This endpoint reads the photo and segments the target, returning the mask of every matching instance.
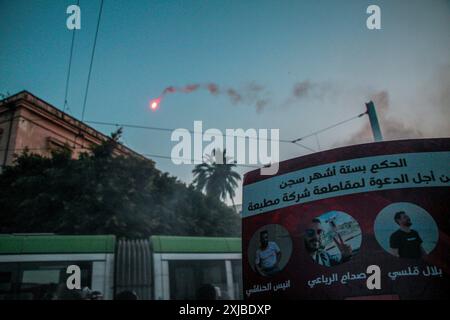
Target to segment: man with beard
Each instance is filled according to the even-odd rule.
[[[321,225],[321,221],[315,217],[312,221],[308,228],[305,231],[305,236],[304,240],[306,249],[315,262],[321,265],[328,267],[337,265],[347,261],[351,259],[352,255],[352,250],[351,246],[346,244],[342,241],[337,241],[334,237],[333,239],[335,243],[341,254],[339,255],[331,255],[326,251],[322,242],[323,240],[323,234],[324,232]]]
[[[261,275],[268,276],[272,276],[280,271],[279,267],[279,263],[281,259],[281,251],[278,245],[274,241],[269,241],[269,235],[267,230],[263,230],[265,231],[260,232],[260,247],[257,249],[256,254],[255,264],[256,268]]]
[[[393,255],[402,258],[418,259],[424,256],[426,253],[422,246],[423,241],[417,231],[411,229],[412,222],[409,216],[403,211],[398,211],[400,212],[395,213],[394,220],[400,227],[398,230],[393,233],[390,237],[390,247]]]

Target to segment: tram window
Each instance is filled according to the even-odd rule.
[[[236,299],[242,300],[243,299],[242,288],[242,261],[240,260],[232,260],[231,263],[232,264],[233,282],[234,291]]]
[[[58,269],[52,269],[48,270],[24,270],[23,272],[22,279],[22,283],[43,284],[56,283],[54,284],[59,283],[60,274],[60,270]]]
[[[79,266],[81,270],[81,287],[91,287],[92,269],[92,262],[31,262],[29,263],[20,263],[21,274],[21,278],[19,291],[20,299],[30,299],[34,300],[49,299],[74,299],[77,297],[74,292],[67,290],[66,285],[67,277],[69,276],[66,272],[68,266],[74,264]]]
[[[5,300],[9,298],[12,290],[12,280],[13,274],[12,272],[8,272],[0,271],[0,300]]]
[[[12,294],[13,292],[13,288],[14,282],[17,272],[17,268],[18,264],[16,263],[3,263],[1,264],[0,265],[0,300],[9,300],[13,298]]]
[[[219,295],[218,299],[228,299],[229,297],[227,290],[225,262],[222,260],[174,260],[169,262],[170,288],[170,298],[173,300],[196,300],[198,291],[202,285],[209,284],[214,286]]]
[[[7,291],[11,290],[12,284],[12,272],[1,272],[0,270],[0,292]]]
[[[81,270],[81,287],[91,287],[92,271],[92,262],[25,262],[23,263],[8,263],[0,266],[0,300],[4,299],[25,300],[60,299],[67,300],[77,298],[76,294],[66,288],[66,282],[68,275],[66,272],[68,266],[72,264],[78,265]]]

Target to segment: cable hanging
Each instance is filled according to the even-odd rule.
[[[293,143],[296,143],[300,141],[328,130],[338,126],[346,123],[353,120],[361,117],[368,113],[366,112],[365,112],[358,115],[345,120],[339,122],[324,128],[313,132],[311,133],[296,139],[295,139],[289,142]]]
[[[69,59],[68,69],[66,81],[65,90],[65,95],[64,99],[63,112],[70,112],[70,108],[68,106],[68,100],[67,102],[69,84],[70,78],[72,61],[74,45],[75,38],[76,32],[76,28],[74,28],[72,32],[72,36],[70,52]],[[77,6],[79,6],[79,4],[80,0],[77,1]]]
[[[200,162],[200,160],[198,160],[191,158],[186,158],[174,157],[163,155],[158,154],[142,153],[138,153],[141,155],[146,157],[150,157],[149,159],[153,158],[157,158],[170,160],[174,159],[179,160],[183,160],[195,162],[195,161]],[[33,151],[52,151],[48,148],[28,148],[24,147],[26,148],[21,148],[9,149],[8,152]],[[232,164],[242,167],[257,168],[261,168],[261,166],[234,163],[229,163]],[[71,148],[72,151],[77,150],[89,150],[88,148],[80,147],[74,147],[76,148]],[[7,149],[0,148],[0,151],[4,151]]]
[[[157,131],[172,132],[179,129],[172,128],[168,128],[148,126],[131,124],[118,123],[98,121],[84,121],[87,123],[100,125],[120,127],[128,128],[141,129],[152,130]],[[254,140],[272,141],[274,139],[266,138],[260,138],[248,136],[233,135],[229,135],[225,134],[224,136],[231,137],[246,138]],[[292,140],[284,139],[279,139],[279,142],[284,143],[292,143]],[[315,150],[301,144],[297,144],[300,146],[310,151],[315,152]],[[202,132],[197,132],[192,130],[184,129],[193,134],[197,134]],[[203,132],[203,134],[208,134],[207,132]]]
[[[98,18],[97,23],[96,31],[94,41],[93,48],[91,56],[90,64],[87,81],[83,105],[81,121],[85,120],[84,119],[85,112],[89,88],[92,69],[95,52],[98,34],[101,18],[103,9],[103,5],[104,1],[102,0],[101,1]]]
[[[316,152],[317,151],[298,142],[312,136],[317,136],[318,134],[348,122],[361,117],[368,113],[364,112],[348,119],[339,122],[301,137],[293,140],[285,139],[279,139],[279,142],[284,143],[288,143],[297,145],[312,152]],[[125,127],[139,129],[153,130],[158,131],[172,132],[178,129],[138,125],[132,124],[118,123],[98,121],[84,121],[87,123],[101,125],[121,127]],[[269,138],[262,139],[264,138],[258,139],[260,138],[242,136],[228,135],[225,134],[224,136],[237,137],[242,137],[252,139],[256,139],[268,141],[273,141]],[[200,133],[192,130],[186,130],[192,134]]]

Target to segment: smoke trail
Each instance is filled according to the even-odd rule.
[[[319,100],[323,100],[326,98],[331,98],[335,97],[339,94],[339,90],[338,85],[334,83],[324,82],[313,82],[309,80],[304,80],[294,84],[290,94],[284,101],[280,106],[285,108],[296,105],[308,99]]]
[[[193,85],[188,85],[183,88],[183,92],[188,93],[190,93],[195,91],[201,86],[198,84],[191,84]]]
[[[163,98],[170,94],[181,93],[189,94],[199,90],[207,90],[211,95],[216,96],[221,95],[226,96],[233,105],[249,105],[254,106],[257,112],[262,112],[265,107],[269,104],[268,94],[263,86],[253,82],[239,89],[232,88],[228,87],[222,88],[217,84],[213,83],[203,84],[189,84],[182,87],[170,86],[165,88],[162,93],[158,98],[151,101],[151,109],[156,110]]]
[[[192,93],[198,90],[205,90],[214,96],[226,96],[233,105],[246,105],[253,106],[257,113],[262,113],[267,107],[280,107],[272,103],[270,92],[266,88],[266,87],[255,82],[252,82],[237,89],[232,87],[221,87],[217,84],[212,82],[205,84],[190,84],[180,87],[170,86],[164,89],[159,99],[163,98],[167,95],[177,93],[183,93],[187,94]],[[328,96],[333,96],[337,94],[333,85],[326,83],[313,82],[309,80],[305,80],[294,84],[291,93],[285,100],[281,106],[287,107],[308,98],[315,99],[323,99]]]
[[[217,85],[213,83],[211,83],[207,85],[207,88],[208,90],[211,94],[216,95],[219,93],[219,90]]]
[[[242,101],[242,97],[236,90],[232,89],[228,89],[226,92],[230,99],[234,104],[236,104]]]
[[[310,94],[313,89],[317,87],[317,84],[314,84],[309,81],[310,80],[306,80],[304,81],[303,81],[294,85],[293,92],[293,96],[296,98],[300,99],[306,97]]]

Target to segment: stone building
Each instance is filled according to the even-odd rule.
[[[80,153],[89,151],[92,146],[98,145],[108,137],[84,123],[65,113],[41,99],[26,91],[22,91],[1,101],[0,102],[0,168],[6,165],[11,165],[15,157],[27,148],[30,152],[43,155],[49,155],[52,150],[67,148],[71,149],[75,159]],[[118,155],[143,157],[143,156],[119,143],[114,153]]]

